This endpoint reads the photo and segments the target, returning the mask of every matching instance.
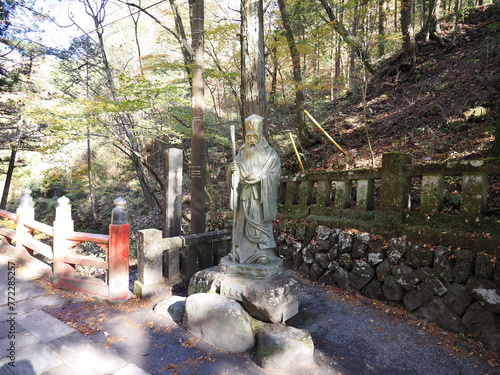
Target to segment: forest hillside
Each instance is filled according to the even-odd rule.
[[[486,158],[493,144],[496,122],[500,115],[500,3],[487,7],[479,7],[472,10],[455,31],[453,24],[443,19],[440,24],[442,32],[450,41],[446,46],[433,41],[419,45],[416,67],[409,71],[397,71],[383,77],[376,77],[369,81],[366,87],[366,97],[364,101],[362,88],[320,108],[306,108],[350,156],[346,157],[324,138],[322,144],[313,146],[303,152],[308,168],[314,170],[339,170],[371,167],[372,159],[367,139],[367,133],[371,141],[375,165],[379,166],[383,154],[389,152],[411,153],[414,163],[440,162]],[[290,172],[297,172],[299,168],[294,155],[290,153],[284,164]],[[309,122],[310,129],[320,134],[313,124]],[[281,116],[278,109],[275,117]]]

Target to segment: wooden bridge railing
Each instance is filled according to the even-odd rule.
[[[304,219],[330,225],[349,226],[357,229],[402,235],[415,232],[413,237],[430,240],[478,249],[495,251],[500,254],[500,216],[488,208],[488,190],[494,191],[494,180],[500,183],[500,162],[496,160],[484,160],[415,165],[411,164],[411,155],[393,153],[383,155],[382,168],[336,172],[327,172],[305,173],[295,176],[282,177],[279,212],[282,218]],[[445,180],[454,179],[461,182],[461,190],[456,195],[458,206],[457,214],[451,214],[443,209],[445,198]],[[470,232],[480,233],[480,236],[469,236]]]
[[[130,297],[129,284],[129,227],[125,205],[126,201],[121,198],[115,199],[115,207],[112,212],[112,220],[109,226],[109,235],[75,232],[68,198],[64,197],[59,198],[55,221],[52,226],[34,220],[35,212],[29,190],[25,189],[22,193],[19,206],[15,213],[0,209],[0,216],[15,222],[16,230],[0,225],[0,251],[14,258],[19,262],[34,268],[45,278],[52,282],[55,287],[67,289],[107,298],[111,301],[125,301]],[[105,260],[77,253],[77,246],[85,242],[92,242],[108,252]],[[105,281],[98,278],[80,277],[75,270],[76,265],[99,268],[105,271],[106,275]],[[52,245],[37,240],[34,236],[35,232],[39,232],[48,237]]]

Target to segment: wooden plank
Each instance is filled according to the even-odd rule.
[[[17,214],[4,210],[0,209],[0,216],[1,216],[14,221],[17,221]]]
[[[15,240],[16,236],[16,231],[13,229],[1,226],[0,227],[0,235],[4,235],[3,236],[12,240]]]
[[[62,259],[64,263],[73,264],[78,264],[83,266],[94,267],[104,269],[108,269],[108,262],[101,259],[91,257],[77,254],[70,254],[72,255],[64,256],[63,259]]]
[[[109,235],[97,234],[88,233],[82,232],[74,232],[65,238],[68,240],[80,242],[93,242],[99,244],[109,244]]]
[[[29,228],[53,237],[53,227],[49,225],[33,220],[27,220],[22,222],[24,225]]]
[[[49,259],[53,259],[53,254],[51,246],[50,246],[32,238],[28,238],[22,242],[22,245],[28,249],[29,249],[42,255]]]

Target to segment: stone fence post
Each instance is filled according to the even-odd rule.
[[[166,291],[166,284],[163,278],[163,250],[162,231],[155,229],[138,230],[138,245],[137,254],[138,272],[137,279],[134,284],[134,294],[141,298],[148,298],[160,294]]]
[[[403,211],[410,208],[410,178],[405,176],[404,171],[405,165],[411,164],[412,159],[410,154],[389,153],[382,156],[382,167],[381,171],[382,175],[380,190],[381,197],[380,202],[380,206],[375,213],[375,222],[384,226],[399,225],[403,223]]]
[[[164,237],[174,237],[181,234],[182,196],[182,183],[183,161],[183,150],[172,148],[165,151],[164,156],[164,169],[165,179],[164,200],[163,233]]]
[[[113,302],[123,301],[128,299],[130,295],[129,288],[129,264],[130,234],[130,225],[128,222],[125,199],[121,198],[114,199],[115,208],[112,211],[112,218],[109,226],[108,271],[109,300]]]

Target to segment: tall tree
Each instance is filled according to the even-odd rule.
[[[295,89],[296,122],[300,144],[304,147],[308,147],[316,142],[314,138],[310,133],[305,123],[304,112],[305,94],[303,88],[301,64],[301,56],[297,46],[291,25],[288,12],[284,0],[278,0],[278,4],[285,34],[290,52],[292,63],[292,67]]]
[[[192,211],[191,228],[191,233],[203,233],[205,230],[205,177],[206,169],[205,162],[206,158],[205,154],[206,150],[204,123],[204,84],[203,80],[204,58],[204,0],[190,0],[191,16],[191,20],[193,60],[192,67],[193,76],[192,91],[192,120],[191,157],[191,207]]]
[[[414,25],[413,21],[414,11],[414,0],[401,0],[401,27],[403,42],[401,59],[402,57],[402,63],[408,65],[412,68],[415,64],[416,58],[417,46],[415,36]]]
[[[241,104],[241,115],[242,125],[247,117],[253,114],[257,114],[266,117],[265,67],[263,15],[263,0],[241,0]],[[267,139],[267,125],[264,129],[264,134]]]
[[[143,193],[146,205],[150,208],[156,207],[161,208],[161,203],[155,195],[148,181],[145,169],[146,162],[141,154],[142,146],[139,138],[135,130],[133,117],[125,113],[119,113],[113,117],[109,123],[105,124],[106,128],[111,134],[116,146],[128,157],[133,164]],[[107,54],[104,38],[104,22],[106,15],[106,6],[109,0],[98,0],[96,3],[91,0],[80,0],[85,7],[86,14],[92,19],[97,37],[96,45],[98,46],[102,61],[103,67],[103,72],[105,76],[110,97],[113,101],[118,102],[117,88],[114,75]],[[161,179],[156,178],[157,182],[161,183]],[[154,168],[148,168],[152,173]]]

